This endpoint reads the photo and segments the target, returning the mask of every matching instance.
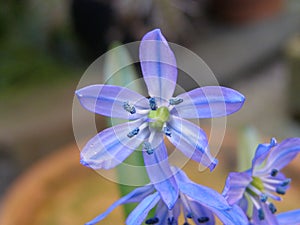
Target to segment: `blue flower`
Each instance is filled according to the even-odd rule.
[[[293,160],[300,150],[300,138],[293,138],[287,139],[278,144],[274,138],[272,138],[269,144],[260,144],[257,148],[253,161],[252,159],[252,168],[244,172],[236,172],[230,173],[227,179],[223,194],[229,203],[230,204],[239,204],[246,214],[248,210],[253,213],[248,217],[252,218],[251,223],[257,225],[270,224],[274,225],[279,224],[275,215],[274,214],[277,210],[273,203],[269,200],[282,200],[278,195],[284,195],[289,186],[291,180],[286,178],[280,170],[288,164],[292,160]]]
[[[212,169],[216,166],[217,161],[211,154],[208,148],[208,142],[205,132],[193,123],[183,118],[207,118],[224,116],[235,112],[241,108],[245,100],[243,95],[236,91],[228,88],[209,86],[195,89],[189,92],[181,94],[176,97],[172,97],[176,86],[177,72],[176,59],[166,40],[158,29],[146,34],[141,41],[139,53],[143,77],[148,90],[149,99],[124,87],[100,84],[88,86],[76,91],[77,96],[82,106],[89,111],[109,117],[126,119],[130,121],[104,130],[91,139],[81,151],[81,164],[96,169],[110,169],[121,163],[135,150],[142,146],[144,160],[146,167],[155,163],[158,158],[152,153],[166,151],[163,140],[164,135],[179,149],[188,157]],[[178,189],[175,185],[167,196],[163,197],[168,206],[172,207],[175,201],[173,196],[178,196]],[[152,183],[157,184],[157,170],[148,170],[149,176]],[[157,185],[157,191],[170,188],[163,185]]]
[[[188,179],[185,173],[176,168],[172,168],[174,173],[176,173],[175,178],[179,186],[179,194],[176,203],[172,209],[169,209],[161,199],[160,194],[155,189],[153,185],[149,185],[142,187],[136,189],[120,199],[113,204],[104,212],[86,224],[87,225],[93,225],[104,219],[113,209],[120,205],[135,202],[139,203],[135,209],[131,212],[126,221],[126,225],[137,225],[142,224],[144,220],[146,224],[167,225],[177,225],[181,209],[184,216],[184,225],[189,225],[192,221],[197,225],[214,225],[215,221],[214,214],[226,225],[247,225],[248,223],[246,216],[240,208],[236,206],[230,206],[223,197],[217,192],[209,188],[197,184]],[[156,205],[155,216],[145,221],[150,210],[154,208]]]
[[[296,210],[290,211],[282,213],[281,213],[277,215],[277,220],[279,225],[299,225],[300,223],[300,209]]]

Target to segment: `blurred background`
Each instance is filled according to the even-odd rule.
[[[262,135],[264,142],[274,136],[281,140],[287,137],[300,136],[300,0],[135,0],[54,0],[50,1],[34,0],[11,0],[0,2],[0,223],[4,225],[17,224],[45,225],[82,224],[103,210],[118,198],[118,190],[116,186],[79,164],[79,152],[75,144],[72,129],[72,104],[74,92],[80,78],[89,65],[98,57],[107,51],[112,42],[117,41],[124,43],[139,41],[144,34],[153,28],[160,28],[168,41],[180,44],[198,54],[210,67],[221,85],[237,89],[246,96],[247,100],[242,110],[228,118],[228,131],[220,157],[225,161],[218,166],[224,170],[218,170],[204,183],[221,191],[223,186],[214,182],[214,176],[223,182],[227,176],[224,172],[234,170],[234,162],[227,166],[228,161],[232,160],[224,151],[234,151],[241,128],[250,125],[256,128]],[[292,188],[290,200],[282,208],[295,208],[300,200],[299,193]],[[123,220],[118,216],[111,216],[103,224],[116,224]],[[287,169],[287,173],[293,177],[299,166],[296,162]],[[192,174],[194,179],[203,182],[206,173]],[[300,184],[300,179],[296,177],[294,184]],[[118,209],[115,215],[121,215]]]

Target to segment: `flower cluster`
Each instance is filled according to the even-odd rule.
[[[126,220],[127,225],[149,224],[172,225],[178,224],[178,218],[181,213],[184,218],[184,225],[188,225],[192,222],[198,225],[204,224],[209,225],[215,224],[215,216],[225,224],[240,225],[252,223],[257,224],[283,224],[282,221],[293,221],[299,214],[298,210],[273,216],[277,208],[268,199],[280,199],[273,193],[284,194],[289,186],[290,180],[278,171],[297,155],[300,142],[297,138],[287,140],[277,145],[274,139],[267,145],[259,145],[250,170],[242,173],[231,173],[228,177],[223,195],[211,189],[192,182],[180,169],[169,165],[167,149],[164,140],[165,136],[178,149],[185,155],[213,171],[218,161],[211,155],[206,135],[202,129],[186,119],[222,117],[234,113],[242,107],[245,100],[244,96],[233,89],[217,86],[209,86],[198,88],[173,97],[177,79],[177,68],[175,56],[158,28],[146,34],[141,41],[139,52],[141,69],[148,91],[148,98],[125,87],[101,84],[88,86],[76,91],[77,96],[82,106],[91,112],[114,118],[128,119],[127,122],[103,130],[89,141],[81,152],[81,163],[85,166],[95,169],[110,169],[120,164],[135,150],[142,148],[144,162],[150,182],[147,186],[137,188],[117,201],[103,213],[86,224],[95,224],[102,220],[117,206],[133,202],[139,203]],[[248,200],[254,204],[253,211],[248,220],[246,216]],[[147,219],[148,212],[156,206],[155,216]]]

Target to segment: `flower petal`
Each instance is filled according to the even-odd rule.
[[[204,131],[200,128],[194,124],[186,120],[182,119],[178,117],[172,116],[170,120],[167,124],[168,128],[170,128],[171,132],[171,136],[168,136],[169,140],[188,157],[196,161],[213,170],[217,163],[217,160],[211,155],[208,147],[208,143],[206,135]]]
[[[160,193],[156,192],[152,194],[143,199],[138,205],[129,215],[126,220],[126,225],[140,225],[144,221],[148,214],[151,209],[155,207],[155,205],[159,202],[160,198],[159,194]]]
[[[243,212],[241,208],[236,205],[233,205],[231,209],[225,210],[214,209],[214,208],[211,209],[222,222],[227,225],[248,225],[249,223],[247,218],[244,212]]]
[[[124,87],[115,86],[111,85],[91,85],[76,91],[76,94],[82,106],[86,109],[92,112],[113,118],[134,119],[141,117],[140,113],[130,113],[127,109],[127,112],[124,108],[124,104],[128,103],[129,105],[134,107],[136,110],[138,109],[142,110],[149,109],[149,103],[147,99],[143,96],[139,94]]]
[[[263,144],[259,144],[256,150],[255,155],[252,161],[252,169],[254,170],[261,165],[268,155],[271,149],[276,145],[276,141],[275,138],[272,138],[270,141],[270,143]]]
[[[179,182],[179,188],[182,193],[188,196],[196,201],[206,207],[215,208],[221,210],[226,210],[231,208],[228,204],[224,197],[214,190],[204,186],[198,184],[192,183]]]
[[[215,225],[215,219],[213,213],[207,208],[197,202],[192,200],[193,199],[188,198],[189,202],[189,205],[193,216],[192,218],[193,220],[196,225],[200,225],[203,224],[198,221],[198,219],[208,218],[208,221],[204,223],[206,224],[204,225]]]
[[[178,192],[178,187],[169,165],[168,160],[167,150],[163,141],[154,151],[153,154],[149,154],[145,151],[143,151],[144,160],[147,172],[152,184],[153,184],[158,192],[159,192],[162,199],[168,207],[170,209],[172,209],[174,205],[178,198],[179,190]]]
[[[122,204],[125,204],[135,202],[139,202],[141,201],[150,194],[154,191],[154,189],[152,185],[148,185],[138,188],[134,189],[133,191],[121,198],[114,203],[103,213],[99,215],[92,220],[86,223],[85,225],[93,225],[104,219],[107,215],[117,207]]]
[[[252,179],[252,177],[246,172],[231,172],[228,176],[225,185],[225,187],[222,194],[228,202],[231,205],[235,204],[242,199],[245,192],[247,186],[251,183]]]
[[[208,86],[206,87],[198,88],[188,92],[182,94],[176,97],[183,100],[183,102],[177,105],[172,109],[171,113],[178,115],[183,118],[209,118],[220,117],[228,115],[233,113],[239,110],[243,106],[245,99],[243,95],[236,91],[232,89],[218,86]]]
[[[279,224],[275,215],[271,213],[271,212],[268,207],[267,204],[261,204],[262,209],[264,214],[264,219],[262,220],[260,220],[258,215],[258,211],[256,207],[253,207],[253,224],[258,225],[271,225],[269,224],[275,225],[279,225]],[[287,225],[286,223],[285,225]],[[289,223],[288,225],[290,225]]]
[[[148,90],[149,95],[152,97],[158,97],[165,100],[169,100],[172,96],[174,92],[176,84],[177,76],[177,68],[176,61],[175,57],[166,40],[159,29],[155,29],[144,36],[141,42],[139,52],[141,66],[143,74]]]
[[[267,162],[265,168],[265,170],[270,170],[275,169],[280,170],[286,166],[291,161],[296,157],[300,150],[300,138],[288,138],[290,139],[286,139],[274,147],[268,157]]]
[[[281,213],[277,215],[277,218],[279,225],[299,225],[300,223],[300,211],[299,209],[297,210],[290,211],[282,213]]]
[[[104,130],[91,139],[86,145],[81,152],[81,163],[84,165],[94,169],[110,169],[116,166],[125,160],[133,151],[139,147],[139,146],[149,134],[148,128],[141,130],[138,134],[133,137],[129,138],[127,135],[133,130],[138,127],[143,123],[142,119],[132,122],[124,123]]]

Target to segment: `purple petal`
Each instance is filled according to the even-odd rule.
[[[249,223],[247,218],[245,214],[242,210],[241,208],[236,205],[233,205],[231,209],[225,210],[212,209],[212,210],[216,215],[223,223],[223,224],[230,225],[248,225]]]
[[[216,191],[204,186],[198,184],[192,183],[179,182],[179,188],[182,193],[188,196],[195,201],[206,207],[213,208],[221,210],[226,210],[231,208],[228,204],[224,197],[217,192]]]
[[[193,199],[188,198],[189,202],[188,201],[191,210],[192,212],[193,218],[192,218],[194,222],[196,225],[200,225],[204,223],[199,223],[198,220],[199,219],[202,217],[206,217],[210,219],[206,222],[205,221],[205,225],[215,225],[215,219],[213,215],[212,211],[195,201],[191,200]]]
[[[238,201],[242,199],[245,192],[247,186],[251,183],[252,179],[252,178],[248,173],[244,172],[231,172],[227,178],[225,185],[225,187],[223,191],[223,195],[230,205],[232,205],[238,203]]]
[[[277,218],[279,225],[299,225],[300,223],[300,211],[299,209],[297,210],[290,211],[282,213],[281,213],[277,215]]]
[[[139,51],[141,66],[143,74],[148,90],[149,95],[152,97],[159,97],[160,99],[169,100],[172,96],[174,92],[176,84],[177,76],[177,68],[176,61],[175,57],[166,40],[159,29],[155,29],[144,36],[141,42]]]
[[[270,170],[275,169],[280,170],[286,166],[289,163],[296,157],[300,150],[300,138],[288,138],[290,139],[286,139],[274,147],[269,155],[265,168],[265,170]]]
[[[268,144],[259,144],[256,150],[255,155],[252,161],[252,169],[255,170],[255,167],[259,167],[261,165],[268,155],[271,149],[276,145],[276,141],[275,138],[272,138]]]
[[[171,131],[171,137],[168,136],[169,140],[180,150],[189,158],[191,158],[205,166],[210,168],[210,170],[213,170],[217,163],[217,160],[211,155],[208,147],[208,143],[206,135],[204,131],[200,128],[194,124],[186,120],[182,119],[178,117],[172,116],[170,120],[167,124]]]
[[[91,85],[76,91],[76,94],[82,106],[86,109],[92,112],[113,118],[134,119],[141,117],[140,113],[134,113],[134,110],[131,114],[127,109],[127,112],[124,108],[124,104],[128,103],[129,105],[134,107],[136,111],[138,109],[142,110],[149,109],[149,103],[147,99],[143,96],[139,94],[124,87],[115,86],[109,85]]]
[[[155,207],[155,205],[159,202],[160,198],[159,194],[160,193],[156,192],[155,193],[148,196],[141,201],[138,205],[129,215],[126,220],[126,225],[137,225],[142,224],[143,220],[144,221],[148,214],[151,209]]]
[[[143,120],[137,120],[137,121],[125,123],[106,129],[101,132],[91,139],[86,145],[81,152],[81,163],[84,165],[94,169],[110,169],[116,166],[125,160],[133,151],[139,147],[139,146],[149,134],[149,130],[145,129],[141,131],[135,136],[131,138],[127,136],[129,132],[140,126],[143,122]]]
[[[154,189],[152,185],[148,185],[143,187],[137,188],[128,194],[118,200],[114,203],[103,213],[99,215],[92,220],[86,223],[85,225],[93,225],[104,219],[107,215],[117,207],[122,204],[125,204],[135,202],[139,202],[141,201],[150,194],[154,191]]]
[[[180,117],[187,118],[209,118],[220,117],[228,115],[233,113],[239,110],[243,106],[245,99],[243,95],[236,91],[232,89],[218,86],[208,86],[206,87],[198,88],[193,90],[189,92],[184,93],[176,97],[178,99],[182,99],[183,102],[175,106],[171,112],[172,113]]]
[[[144,160],[147,172],[152,184],[153,184],[158,192],[159,192],[162,199],[168,207],[170,209],[172,209],[174,205],[178,198],[178,187],[169,165],[168,160],[167,150],[163,141],[154,151],[153,154],[149,154],[145,151],[143,151]]]
[[[279,224],[275,215],[271,213],[271,212],[268,207],[267,204],[261,204],[261,205],[264,215],[265,218],[262,220],[260,220],[258,215],[258,211],[254,206],[253,209],[253,221],[255,225],[279,225]],[[291,225],[289,224],[284,224],[287,225]]]

